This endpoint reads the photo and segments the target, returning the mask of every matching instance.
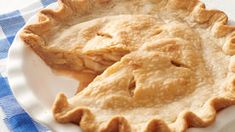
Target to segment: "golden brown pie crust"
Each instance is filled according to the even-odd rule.
[[[58,10],[44,9],[39,13],[39,18],[38,23],[26,26],[21,34],[21,38],[50,66],[54,68],[71,69],[79,72],[96,73],[103,73],[98,76],[83,90],[70,99],[69,99],[62,93],[58,95],[53,106],[53,113],[56,120],[62,123],[73,123],[77,124],[85,131],[118,131],[122,132],[137,131],[155,132],[178,131],[184,131],[190,127],[205,127],[211,124],[214,120],[216,116],[216,112],[223,108],[235,104],[235,60],[233,56],[235,53],[235,27],[227,25],[227,16],[223,12],[216,10],[206,10],[205,5],[197,0],[59,0],[60,7]]]

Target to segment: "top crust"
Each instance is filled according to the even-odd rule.
[[[153,0],[143,0],[139,1],[135,0],[127,0],[129,1],[119,0],[59,0],[59,7],[57,10],[45,9],[39,12],[38,17],[39,18],[38,23],[27,25],[21,33],[21,37],[25,43],[35,51],[46,63],[52,67],[57,68],[64,68],[71,69],[77,71],[81,71],[81,61],[88,58],[86,55],[80,58],[81,60],[76,62],[60,63],[56,63],[61,61],[61,55],[56,56],[54,55],[63,52],[64,56],[68,55],[72,52],[64,51],[56,47],[53,50],[48,48],[49,41],[58,30],[65,26],[69,27],[68,26],[88,20],[105,16],[108,16],[124,14],[153,14],[158,11],[162,10],[166,10],[166,12],[170,12],[173,14],[166,14],[162,13],[161,15],[167,15],[163,17],[167,17],[169,15],[173,15],[190,23],[209,29],[209,32],[216,38],[220,39],[222,45],[220,45],[225,53],[229,55],[235,54],[234,42],[235,42],[235,26],[226,25],[228,19],[226,15],[222,11],[214,10],[206,10],[205,5],[197,0]],[[97,64],[96,68],[91,68],[92,71],[97,71],[98,73],[103,72],[104,69],[99,67],[107,67],[111,65],[104,66],[104,65]],[[124,6],[133,5],[133,8],[124,7],[120,8],[122,3]],[[157,6],[153,8],[150,4],[156,4]],[[80,56],[85,54],[76,53]],[[55,57],[49,58],[47,56],[54,56]]]
[[[96,67],[90,67],[85,64],[81,65],[83,59],[87,59],[91,56],[79,50],[76,54],[82,56],[77,63],[70,62],[66,65],[59,63],[58,65],[58,60],[54,61],[58,57],[48,59],[48,56],[52,56],[61,52],[65,55],[70,54],[71,51],[62,51],[59,49],[53,49],[53,52],[47,47],[53,36],[61,27],[68,27],[77,23],[81,23],[87,20],[107,16],[111,16],[123,14],[132,14],[151,15],[162,10],[171,14],[165,14],[161,12],[164,18],[170,17],[172,15],[187,22],[195,28],[197,27],[206,29],[211,36],[220,43],[218,45],[226,55],[229,61],[228,70],[228,77],[225,82],[223,82],[226,92],[223,96],[213,97],[206,101],[202,108],[204,112],[202,117],[191,111],[182,111],[177,117],[174,122],[170,124],[163,120],[154,118],[150,120],[139,129],[142,131],[151,132],[184,131],[190,127],[203,127],[207,126],[213,122],[216,116],[216,111],[229,106],[235,104],[235,88],[234,84],[235,78],[234,74],[235,64],[234,57],[229,57],[235,55],[235,26],[227,25],[228,16],[221,11],[215,10],[206,10],[204,4],[197,0],[60,0],[58,10],[44,9],[38,13],[38,22],[30,25],[27,25],[20,34],[23,41],[30,47],[49,65],[56,68],[62,68],[80,71],[85,69],[94,72],[102,73],[105,70],[105,71],[102,75],[95,79],[93,84],[102,77],[106,77],[107,74],[115,68],[109,68],[107,72],[105,69],[110,66],[115,62],[120,60],[123,61],[122,57],[133,51],[131,50],[123,52],[116,61],[113,61],[105,65],[95,61]],[[92,110],[87,107],[73,107],[64,94],[59,94],[57,97],[53,106],[53,113],[56,120],[63,123],[73,122],[74,123],[79,124],[84,131],[116,131],[125,132],[134,131],[128,120],[123,116],[115,116],[101,126],[97,126],[93,123],[96,115],[92,113]],[[133,8],[127,8],[119,5],[121,4],[128,6],[133,5]],[[144,47],[144,50],[148,50],[148,47]],[[155,8],[150,7],[155,4]],[[88,88],[93,86],[89,84]],[[165,23],[169,23],[172,21],[168,21]],[[165,42],[160,42],[164,45]],[[154,47],[150,47],[151,50]]]

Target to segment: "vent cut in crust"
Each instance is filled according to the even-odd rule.
[[[77,71],[75,73],[84,75],[83,80],[89,80],[85,75],[93,74],[97,77],[73,97],[69,99],[62,93],[58,94],[52,110],[55,119],[61,123],[73,123],[78,125],[86,132],[163,132],[174,131],[178,132],[183,131],[190,127],[205,127],[211,124],[215,120],[216,112],[224,108],[235,104],[235,59],[233,55],[235,54],[235,27],[227,25],[227,17],[223,12],[216,10],[206,10],[205,5],[197,0],[59,0],[59,9],[55,10],[47,9],[43,9],[39,14],[38,23],[27,25],[21,33],[21,37],[28,46],[34,51],[52,68]]]

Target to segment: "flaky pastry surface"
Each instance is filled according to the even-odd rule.
[[[78,72],[100,74],[86,88],[69,99],[63,94],[58,94],[53,107],[53,113],[56,120],[62,123],[74,123],[79,125],[85,131],[118,131],[123,132],[136,131],[159,132],[174,131],[184,131],[189,127],[203,127],[207,126],[213,122],[217,111],[228,106],[235,104],[235,85],[234,81],[235,61],[233,56],[235,53],[235,27],[227,25],[227,17],[223,12],[216,10],[206,10],[204,4],[196,0],[59,0],[60,8],[57,10],[45,9],[40,12],[38,23],[26,26],[21,34],[21,38],[52,68],[59,68],[67,70],[73,70]]]

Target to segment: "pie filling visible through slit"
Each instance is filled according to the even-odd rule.
[[[59,0],[60,8],[57,10],[45,9],[40,12],[38,23],[26,26],[20,36],[30,48],[31,47],[51,68],[73,71],[79,76],[83,90],[79,90],[75,96],[69,99],[62,93],[58,94],[53,107],[53,114],[56,120],[61,123],[73,123],[79,125],[83,131],[127,132],[144,131],[149,132],[184,131],[189,127],[203,127],[207,126],[213,122],[217,111],[228,106],[235,104],[235,60],[233,56],[235,53],[235,27],[227,25],[227,17],[223,12],[216,10],[206,10],[204,4],[196,0]]]

